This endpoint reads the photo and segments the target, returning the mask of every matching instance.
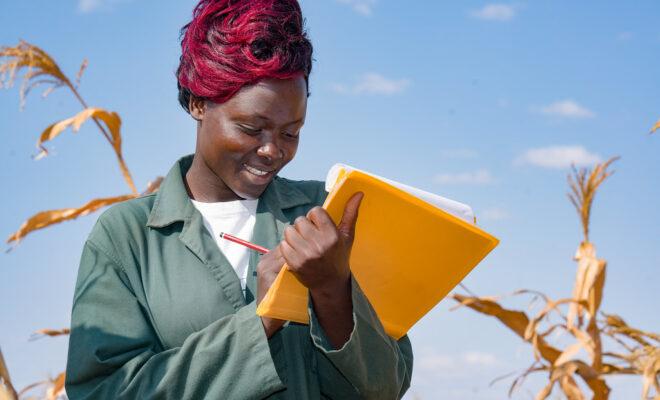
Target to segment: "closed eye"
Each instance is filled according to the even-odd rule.
[[[298,139],[299,135],[298,133],[293,133],[286,131],[282,132],[282,134],[288,138],[294,139]]]
[[[261,129],[259,128],[254,127],[241,124],[238,124],[239,129],[244,132],[250,135],[257,135],[261,133]]]

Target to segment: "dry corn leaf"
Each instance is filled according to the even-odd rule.
[[[42,133],[37,143],[37,147],[41,151],[33,158],[38,159],[45,157],[48,153],[47,149],[42,145],[46,142],[52,140],[70,126],[74,132],[77,132],[85,121],[92,118],[100,127],[99,120],[103,122],[110,133],[108,139],[114,150],[119,162],[123,177],[131,189],[132,192],[138,194],[129,171],[124,161],[121,148],[122,140],[120,131],[121,127],[121,120],[118,114],[114,112],[110,112],[100,108],[87,108],[72,117],[55,123],[46,128]],[[105,135],[105,130],[101,128]]]
[[[161,184],[164,179],[161,175],[157,177],[152,181],[148,182],[147,188],[143,193],[142,191],[142,195],[144,195],[156,192],[159,188]]]
[[[17,232],[13,233],[7,240],[7,243],[16,242],[16,245],[23,237],[32,232],[63,221],[70,220],[86,215],[106,206],[137,197],[133,194],[107,198],[95,199],[91,201],[79,208],[73,208],[45,211],[36,214],[23,223]]]
[[[609,333],[623,335],[637,342],[643,346],[652,346],[647,339],[650,339],[660,343],[660,335],[650,332],[643,331],[629,326],[620,316],[613,314],[604,314],[606,323]]]
[[[560,355],[554,362],[554,366],[560,365],[569,361],[584,347],[582,343],[578,341],[578,342],[572,344],[566,347]]]
[[[88,61],[85,57],[82,62],[78,72],[75,79],[76,85],[77,87],[80,83],[81,79],[84,72],[88,66]]]
[[[462,305],[466,306],[484,314],[493,316],[497,318],[520,337],[524,339],[525,330],[529,324],[529,320],[527,316],[524,312],[505,309],[496,302],[475,297],[468,297],[453,293],[452,298],[457,301]],[[535,347],[543,358],[552,363],[562,353],[554,347],[548,345],[543,338],[538,338],[538,335],[534,335],[538,342]]]
[[[65,386],[65,372],[61,372],[55,379],[51,380],[51,387],[49,387],[46,393],[47,400],[56,400],[60,396],[64,394]]]
[[[524,372],[515,379],[510,386],[508,393],[508,397],[512,396],[514,391],[520,386],[522,385],[527,376],[534,372],[547,371],[548,368],[536,362],[531,366]]]
[[[660,396],[660,384],[658,380],[658,376],[660,373],[660,348],[655,348],[653,352],[648,356],[646,364],[643,371],[643,380],[642,399],[645,399],[649,397],[650,391],[651,386],[653,386],[656,393],[656,396]]]
[[[553,310],[557,310],[559,306],[563,304],[576,302],[571,298],[566,298],[555,301],[548,301],[543,309],[538,313],[536,317],[529,322],[524,332],[523,338],[526,340],[530,340],[532,336],[537,334],[537,329],[540,322]]]
[[[65,329],[58,330],[46,329],[42,329],[37,331],[32,334],[30,340],[33,340],[41,338],[45,336],[53,337],[57,336],[66,335],[70,334],[70,329],[68,328],[63,328]]]
[[[553,387],[555,383],[555,381],[551,381],[535,396],[535,400],[544,400],[548,398],[552,392]]]
[[[22,389],[21,390],[18,394],[18,398],[23,398],[24,395],[31,390],[37,387],[49,384],[51,382],[48,380],[46,381],[41,381],[30,384]]]
[[[572,360],[552,369],[551,375],[551,379],[558,380],[563,377],[567,376],[571,376],[576,373],[580,376],[593,392],[592,400],[605,400],[608,398],[610,390],[605,381],[601,378],[596,370],[582,361],[578,360]],[[565,382],[561,390],[571,390],[572,386],[571,382]]]
[[[497,318],[519,336],[524,339],[526,330],[530,323],[525,313],[518,311],[513,311],[505,309],[495,302],[475,297],[468,297],[453,293],[452,297],[462,305],[469,307],[481,313],[493,316]],[[569,367],[574,369],[579,376],[584,380],[594,393],[594,400],[606,400],[610,389],[599,376],[598,372],[590,366],[579,360],[574,360],[566,363],[562,364],[563,369]],[[546,343],[537,333],[531,336],[531,342],[534,348],[534,352],[552,364],[557,360],[561,354],[559,350]],[[552,309],[561,303],[572,301],[572,299],[562,299],[546,306],[546,310]]]
[[[560,386],[562,390],[566,396],[568,400],[586,400],[582,392],[579,388],[576,382],[571,375],[566,375],[559,379]]]
[[[121,145],[120,129],[121,125],[121,121],[118,115],[113,112],[108,112],[99,108],[87,108],[77,114],[73,117],[52,124],[43,131],[37,143],[37,148],[41,150],[34,158],[41,158],[48,154],[47,149],[42,145],[46,142],[52,140],[65,130],[66,128],[71,127],[74,132],[78,131],[84,122],[90,118],[98,118],[104,122],[112,134],[113,142],[119,141],[119,145]]]
[[[68,328],[64,328],[60,330],[44,329],[42,329],[35,332],[35,334],[43,335],[48,336],[54,337],[55,336],[66,335],[70,334],[70,329]]]
[[[569,328],[568,330],[578,341],[581,345],[587,352],[592,360],[596,357],[596,344],[593,337],[586,332],[582,330],[575,328]]]
[[[18,397],[14,388],[11,381],[8,370],[1,349],[0,350],[0,400],[16,400]]]
[[[14,396],[8,387],[5,386],[1,380],[0,381],[0,400],[17,400],[17,397]]]
[[[657,121],[655,125],[652,127],[650,132],[651,134],[658,130],[659,128],[660,130],[660,120],[658,121]]]
[[[627,367],[616,366],[621,369],[621,373],[632,372],[636,374],[642,375],[644,370],[649,353],[642,348],[637,348],[632,351],[628,353],[624,354],[608,352],[604,353],[604,356],[617,359],[617,360],[624,361],[630,365]]]
[[[59,134],[56,130],[60,128],[64,129],[69,125],[74,124],[74,131],[90,116],[82,117],[90,110],[68,78],[64,75],[55,61],[44,51],[38,47],[22,41],[15,47],[0,47],[0,58],[4,58],[0,63],[0,87],[5,86],[9,87],[13,84],[16,72],[23,68],[28,69],[23,78],[23,83],[20,90],[21,108],[29,91],[40,84],[51,84],[51,87],[44,92],[45,97],[55,88],[65,86],[69,87],[85,109],[75,117],[52,125],[43,133],[38,146],[41,150],[34,158],[39,159],[47,155],[47,150],[39,144],[46,141],[44,135],[49,136],[48,141]],[[100,109],[96,110],[100,110],[98,115],[92,113],[91,117],[113,147],[117,156],[123,176],[133,193],[138,193],[123,158],[121,151],[121,137],[119,133],[120,119],[115,113],[109,113]],[[78,72],[76,83],[78,83],[87,65],[87,60],[84,60]],[[103,121],[110,132],[109,134],[99,121]],[[56,128],[52,132],[48,132],[51,128]],[[80,122],[75,119],[81,117]]]
[[[27,70],[23,77],[23,82],[20,89],[21,107],[24,105],[26,95],[30,89],[40,84],[51,83],[55,87],[66,85],[72,87],[70,82],[52,58],[44,51],[38,47],[21,40],[18,45],[14,47],[0,46],[0,58],[4,58],[0,63],[0,87],[11,87],[14,82],[16,73],[21,69],[26,68]],[[36,77],[49,77],[49,78],[33,81]]]

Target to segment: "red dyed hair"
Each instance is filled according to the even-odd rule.
[[[218,103],[225,102],[243,87],[267,78],[287,79],[302,75],[307,79],[311,71],[313,49],[305,31],[301,10],[297,0],[201,0],[193,11],[193,20],[181,30],[182,55],[177,73],[180,103],[187,112],[191,95]]]

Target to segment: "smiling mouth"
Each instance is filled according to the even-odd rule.
[[[270,174],[276,170],[272,169],[274,170],[265,170],[259,169],[255,167],[250,166],[247,164],[243,164],[243,165],[247,171],[254,175],[261,177],[266,176]]]

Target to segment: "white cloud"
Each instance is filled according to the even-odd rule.
[[[499,221],[507,219],[511,216],[509,214],[506,210],[496,207],[486,209],[477,216],[479,220],[480,219],[492,221]]]
[[[561,100],[540,108],[540,112],[544,114],[569,118],[590,118],[595,116],[594,112],[579,104],[575,101],[571,99],[564,100]]]
[[[477,10],[473,10],[470,14],[472,17],[484,20],[495,21],[508,21],[513,19],[516,15],[516,11],[514,7],[510,5],[502,4],[489,4]]]
[[[98,9],[103,5],[103,1],[101,0],[79,0],[78,5],[78,10],[83,13],[89,13],[94,11]]]
[[[465,363],[469,365],[476,366],[493,366],[499,364],[496,358],[493,354],[475,351],[471,351],[463,354],[462,358]]]
[[[589,166],[602,161],[601,156],[590,152],[582,146],[576,145],[571,146],[552,146],[540,148],[529,149],[513,162],[518,165],[532,165],[547,168],[563,169],[572,165],[579,166]]]
[[[376,0],[336,0],[341,3],[346,4],[352,7],[354,11],[362,15],[368,16],[372,14],[373,7],[375,6]]]
[[[489,170],[481,169],[472,172],[450,173],[444,173],[436,175],[433,179],[433,182],[439,184],[457,184],[480,185],[491,184],[495,182],[495,180]]]
[[[358,82],[351,86],[343,84],[335,84],[331,85],[331,89],[337,93],[346,94],[378,94],[389,95],[402,92],[410,85],[411,81],[408,79],[389,79],[377,73],[368,73],[363,75]]]

